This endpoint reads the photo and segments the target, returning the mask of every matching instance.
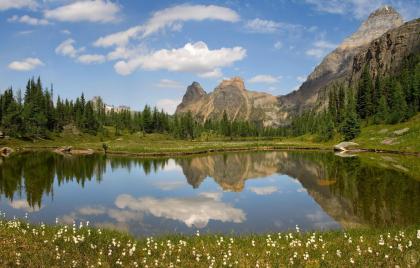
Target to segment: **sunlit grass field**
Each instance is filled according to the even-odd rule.
[[[288,232],[257,235],[214,235],[197,233],[189,236],[175,234],[166,236],[139,238],[115,231],[91,228],[88,222],[75,224],[67,226],[58,224],[53,226],[33,225],[17,220],[7,220],[3,218],[0,222],[0,267],[7,267],[417,267],[420,263],[420,226],[400,229],[392,228],[384,230],[368,229],[359,229],[344,231],[302,232],[297,228]]]
[[[165,154],[201,153],[205,152],[218,151],[246,150],[255,149],[261,150],[265,148],[320,148],[331,149],[334,143],[319,144],[314,142],[310,139],[302,140],[298,139],[288,140],[284,138],[236,138],[232,140],[228,138],[184,140],[178,139],[166,134],[162,134],[124,133],[116,137],[111,130],[107,136],[94,136],[86,134],[79,134],[77,135],[64,133],[59,135],[55,135],[48,139],[29,141],[25,141],[17,139],[12,139],[0,141],[0,146],[9,146],[13,148],[54,148],[62,146],[71,146],[74,148],[87,149],[89,148],[98,151],[103,151],[102,144],[107,144],[109,153]]]
[[[412,152],[420,152],[420,114],[418,114],[406,122],[393,125],[373,125],[362,129],[361,135],[354,140],[362,146],[360,147],[382,150],[388,150]]]
[[[102,134],[96,136],[80,133],[76,134],[67,132],[53,135],[48,139],[40,139],[32,141],[27,141],[16,139],[0,140],[0,146],[9,146],[16,149],[21,148],[54,148],[62,146],[70,146],[81,149],[92,149],[98,151],[103,151],[102,147],[104,143],[108,145],[110,153],[144,154],[145,155],[150,154],[169,155],[191,153],[203,153],[217,151],[252,150],[275,149],[325,149],[332,150],[333,146],[341,141],[340,135],[335,135],[334,139],[327,142],[319,142],[319,139],[314,135],[306,135],[298,137],[256,138],[236,138],[232,139],[220,137],[202,138],[198,138],[194,140],[184,140],[178,139],[166,134],[154,134],[132,133],[125,132],[121,135],[115,136],[113,128],[107,128],[106,135]],[[360,144],[361,148],[376,150],[382,150],[417,153],[420,153],[420,113],[418,115],[403,123],[392,125],[374,125],[362,128],[361,134],[354,141]]]

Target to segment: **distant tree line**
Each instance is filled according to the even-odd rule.
[[[351,140],[359,135],[361,126],[365,126],[375,124],[393,124],[405,121],[420,111],[420,54],[412,55],[405,59],[400,70],[397,75],[383,77],[379,74],[373,79],[368,67],[370,66],[365,66],[358,83],[355,88],[347,88],[344,83],[336,84],[329,88],[328,101],[328,108],[324,108],[321,112],[307,111],[294,118],[290,127],[285,130],[286,135],[298,136],[306,134],[316,134],[322,141],[330,140],[336,133],[340,133],[345,140]]]
[[[124,131],[148,133],[166,133],[182,139],[195,139],[199,137],[226,136],[231,138],[253,136],[273,136],[278,134],[279,129],[267,128],[256,122],[238,121],[230,121],[225,112],[220,120],[208,120],[203,123],[199,123],[190,112],[182,115],[170,115],[164,112],[146,105],[142,111],[118,110],[108,110],[100,97],[93,100],[87,101],[83,93],[76,100],[62,99],[59,95],[54,103],[53,88],[43,88],[41,78],[28,80],[23,98],[20,90],[14,92],[12,88],[7,89],[0,96],[0,130],[10,136],[27,139],[48,138],[53,134],[62,132],[67,127],[76,128],[80,131],[94,135],[108,133],[111,126],[114,130],[116,135],[121,135]]]
[[[83,131],[91,133],[96,133],[100,127],[97,114],[94,110],[92,101],[86,101],[83,94],[76,101],[62,100],[58,97],[55,105],[53,101],[53,89],[43,89],[40,77],[36,81],[33,77],[27,83],[23,98],[19,89],[15,94],[11,88],[6,90],[0,96],[0,120],[2,130],[8,135],[21,138],[47,138],[51,132],[61,132],[66,124],[72,123]]]

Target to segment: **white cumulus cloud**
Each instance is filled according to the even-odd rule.
[[[283,43],[281,41],[277,41],[274,45],[275,50],[276,49],[280,49],[283,48]]]
[[[55,49],[55,53],[64,56],[68,56],[73,58],[77,57],[78,54],[84,50],[84,48],[78,48],[80,49],[75,48],[74,43],[75,45],[75,40],[71,39],[68,39],[59,44],[59,46]]]
[[[184,85],[177,81],[172,80],[168,79],[162,79],[155,85],[160,88],[171,89],[181,89],[185,87]]]
[[[48,20],[44,19],[35,18],[28,15],[19,16],[15,15],[8,19],[9,22],[17,22],[35,26],[42,25],[47,25],[51,23]]]
[[[152,70],[165,70],[177,72],[190,72],[205,76],[213,72],[218,72],[217,69],[221,67],[229,66],[235,62],[243,59],[246,55],[246,51],[243,47],[223,48],[210,50],[204,41],[193,43],[187,43],[184,47],[173,49],[163,49],[144,55],[140,55],[129,60],[117,62],[114,67],[117,72],[122,75],[129,75],[137,69]]]
[[[78,48],[75,47],[75,40],[74,40],[70,38],[59,44],[59,45],[55,50],[56,54],[73,58],[78,62],[84,64],[98,64],[103,63],[106,61],[106,57],[104,55],[96,54],[82,54],[82,51],[83,53],[85,49],[84,47]]]
[[[267,33],[271,33],[276,31],[281,27],[281,23],[275,21],[256,18],[247,22],[245,26],[248,30],[255,32]]]
[[[267,20],[258,18],[255,18],[255,19],[247,21],[245,24],[245,29],[249,31],[249,32],[258,33],[276,33],[280,32],[283,33],[287,33],[295,35],[299,35],[303,30],[308,30],[309,32],[312,28],[305,28],[304,26],[297,24],[293,24],[284,22],[280,22],[271,20]]]
[[[83,1],[76,1],[60,7],[53,9],[44,11],[44,14],[47,19],[70,22],[98,22],[102,23],[113,22],[118,21],[118,15],[120,11],[120,6],[110,1],[106,0],[85,0]]]
[[[77,61],[84,64],[97,64],[105,62],[106,58],[105,56],[98,54],[84,54],[79,56],[78,55]]]
[[[198,75],[203,78],[219,78],[223,76],[223,74],[221,70],[219,69],[221,68],[217,68],[215,69],[207,72],[201,73],[198,74]]]
[[[167,113],[170,114],[174,114],[178,105],[181,101],[182,100],[176,99],[161,99],[157,101],[156,106],[159,110],[163,110]]]
[[[278,83],[279,79],[279,77],[275,77],[271,75],[264,74],[260,74],[255,76],[250,79],[249,80],[250,83],[256,83],[273,84]]]
[[[307,78],[304,76],[297,76],[296,79],[299,83],[301,83],[305,82]]]
[[[326,54],[332,50],[337,47],[337,44],[332,43],[324,40],[318,40],[320,41],[316,41],[310,49],[306,50],[306,55],[311,56],[317,58],[321,58],[326,55]]]
[[[118,46],[126,45],[130,39],[137,37],[143,38],[161,30],[168,28],[172,30],[180,30],[181,22],[190,21],[217,20],[231,22],[235,22],[239,20],[239,15],[234,11],[228,8],[214,5],[179,5],[155,12],[149,20],[145,24],[132,27],[124,31],[118,32],[98,39],[94,44],[95,46],[106,47],[117,45]]]
[[[39,66],[43,66],[44,64],[40,59],[36,58],[27,58],[20,61],[15,61],[11,62],[8,66],[9,69],[17,71],[29,71],[34,69]]]
[[[37,7],[37,2],[34,0],[0,0],[0,11],[11,9],[15,9],[28,8],[32,9]]]

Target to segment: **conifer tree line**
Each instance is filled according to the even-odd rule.
[[[227,137],[231,139],[245,137],[265,137],[284,136],[284,129],[264,126],[261,122],[237,120],[230,120],[225,110],[220,120],[210,119],[205,120],[202,124],[200,120],[195,120],[191,112],[181,115],[174,115],[173,119],[172,132],[176,138],[189,138],[194,139],[199,137],[205,139],[218,136]]]
[[[343,83],[334,85],[329,89],[328,100],[328,107],[321,112],[317,113],[310,111],[304,113],[295,118],[292,122],[291,127],[286,133],[289,135],[297,136],[305,134],[317,134],[320,140],[328,140],[332,138],[335,133],[341,133],[344,140],[351,140],[359,135],[361,125],[365,126],[373,124],[394,124],[406,121],[420,111],[420,54],[411,55],[405,59],[398,74],[391,76],[382,76],[378,74],[373,78],[369,70],[369,66],[364,66],[361,76],[355,89],[348,89]]]
[[[223,112],[220,120],[210,119],[203,122],[194,118],[191,112],[179,115],[170,115],[164,112],[146,105],[142,111],[118,110],[107,111],[101,98],[87,101],[83,94],[75,100],[62,99],[58,96],[54,103],[53,88],[43,88],[41,79],[30,79],[27,83],[23,96],[20,90],[14,92],[11,88],[4,91],[0,96],[0,130],[7,135],[20,138],[47,138],[54,133],[59,133],[69,126],[77,127],[80,131],[94,135],[108,135],[111,127],[117,136],[127,131],[131,133],[137,132],[148,133],[165,133],[181,139],[212,138],[220,136],[229,138],[250,137],[298,136],[306,134],[315,134],[322,141],[330,140],[338,133],[346,140],[351,140],[359,135],[361,126],[373,124],[388,123],[393,124],[405,121],[420,111],[420,54],[409,56],[404,62],[398,75],[384,77],[377,75],[373,78],[367,65],[363,70],[358,83],[354,89],[348,88],[342,83],[333,85],[328,91],[328,105],[321,112],[307,111],[294,118],[290,125],[281,127],[265,127],[261,122],[233,120],[229,119],[227,113]]]
[[[132,112],[128,110],[116,111],[112,110],[107,112],[101,97],[94,101],[87,101],[83,93],[75,100],[61,99],[59,95],[54,103],[53,89],[43,88],[40,77],[36,80],[33,78],[28,81],[23,98],[20,90],[14,92],[12,88],[7,89],[0,96],[0,122],[1,130],[7,135],[20,138],[48,138],[51,134],[62,132],[66,126],[74,126],[82,132],[96,135],[105,131],[105,126],[110,126],[115,128],[115,134],[121,134],[124,130],[137,131],[143,131],[147,133],[158,132],[164,132],[169,130],[169,115],[156,109],[153,110],[147,105],[142,112]]]
[[[58,97],[55,105],[53,99],[53,89],[43,89],[40,77],[36,80],[32,77],[27,83],[23,98],[21,91],[14,92],[12,88],[7,89],[0,96],[0,119],[2,131],[11,136],[22,138],[43,138],[48,137],[50,133],[62,131],[64,126],[72,121],[80,130],[87,132],[96,133],[100,126],[92,101],[86,101],[83,94],[76,101],[62,100]]]
[[[202,136],[206,137],[215,136],[237,137],[258,136],[271,136],[278,135],[279,129],[271,128],[266,128],[256,122],[230,121],[225,112],[221,120],[208,120],[202,124],[198,122],[191,113],[180,115],[169,115],[164,112],[146,105],[142,111],[118,110],[107,111],[104,103],[100,97],[87,101],[83,93],[76,100],[62,99],[59,95],[54,103],[53,87],[44,89],[40,78],[36,79],[32,78],[28,80],[23,98],[20,90],[14,92],[12,88],[7,89],[0,96],[0,130],[7,135],[14,137],[31,139],[51,137],[52,134],[61,132],[67,127],[75,127],[82,132],[94,135],[108,135],[111,128],[117,136],[127,131],[131,133],[137,132],[148,133],[166,133],[182,139],[195,139]]]

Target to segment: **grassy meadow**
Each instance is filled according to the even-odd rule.
[[[144,155],[153,154],[169,155],[191,153],[202,153],[214,151],[241,150],[286,149],[324,149],[331,150],[334,144],[340,143],[341,139],[338,134],[332,141],[324,142],[319,142],[316,136],[312,135],[307,135],[296,137],[264,138],[236,138],[232,140],[228,138],[216,137],[200,137],[193,141],[177,139],[169,135],[163,134],[124,133],[121,135],[115,136],[112,128],[107,128],[106,134],[96,136],[80,133],[73,133],[69,131],[65,131],[60,134],[51,136],[50,139],[39,139],[31,141],[27,141],[16,139],[0,140],[0,146],[9,146],[16,149],[23,148],[54,148],[62,146],[70,146],[81,149],[92,149],[96,151],[103,151],[102,146],[106,142],[111,153],[144,154]],[[354,141],[360,144],[361,148],[376,150],[381,150],[416,153],[420,152],[420,113],[408,121],[400,124],[390,125],[375,125],[362,128],[361,134]]]
[[[307,232],[303,233],[297,228],[289,232],[255,235],[220,235],[198,234],[189,236],[173,234],[168,236],[136,238],[124,233],[90,227],[88,222],[69,225],[32,225],[23,221],[3,219],[0,222],[0,266],[5,267],[416,267],[420,262],[420,226],[401,229],[392,228],[383,230],[373,229],[357,229],[344,231]]]

